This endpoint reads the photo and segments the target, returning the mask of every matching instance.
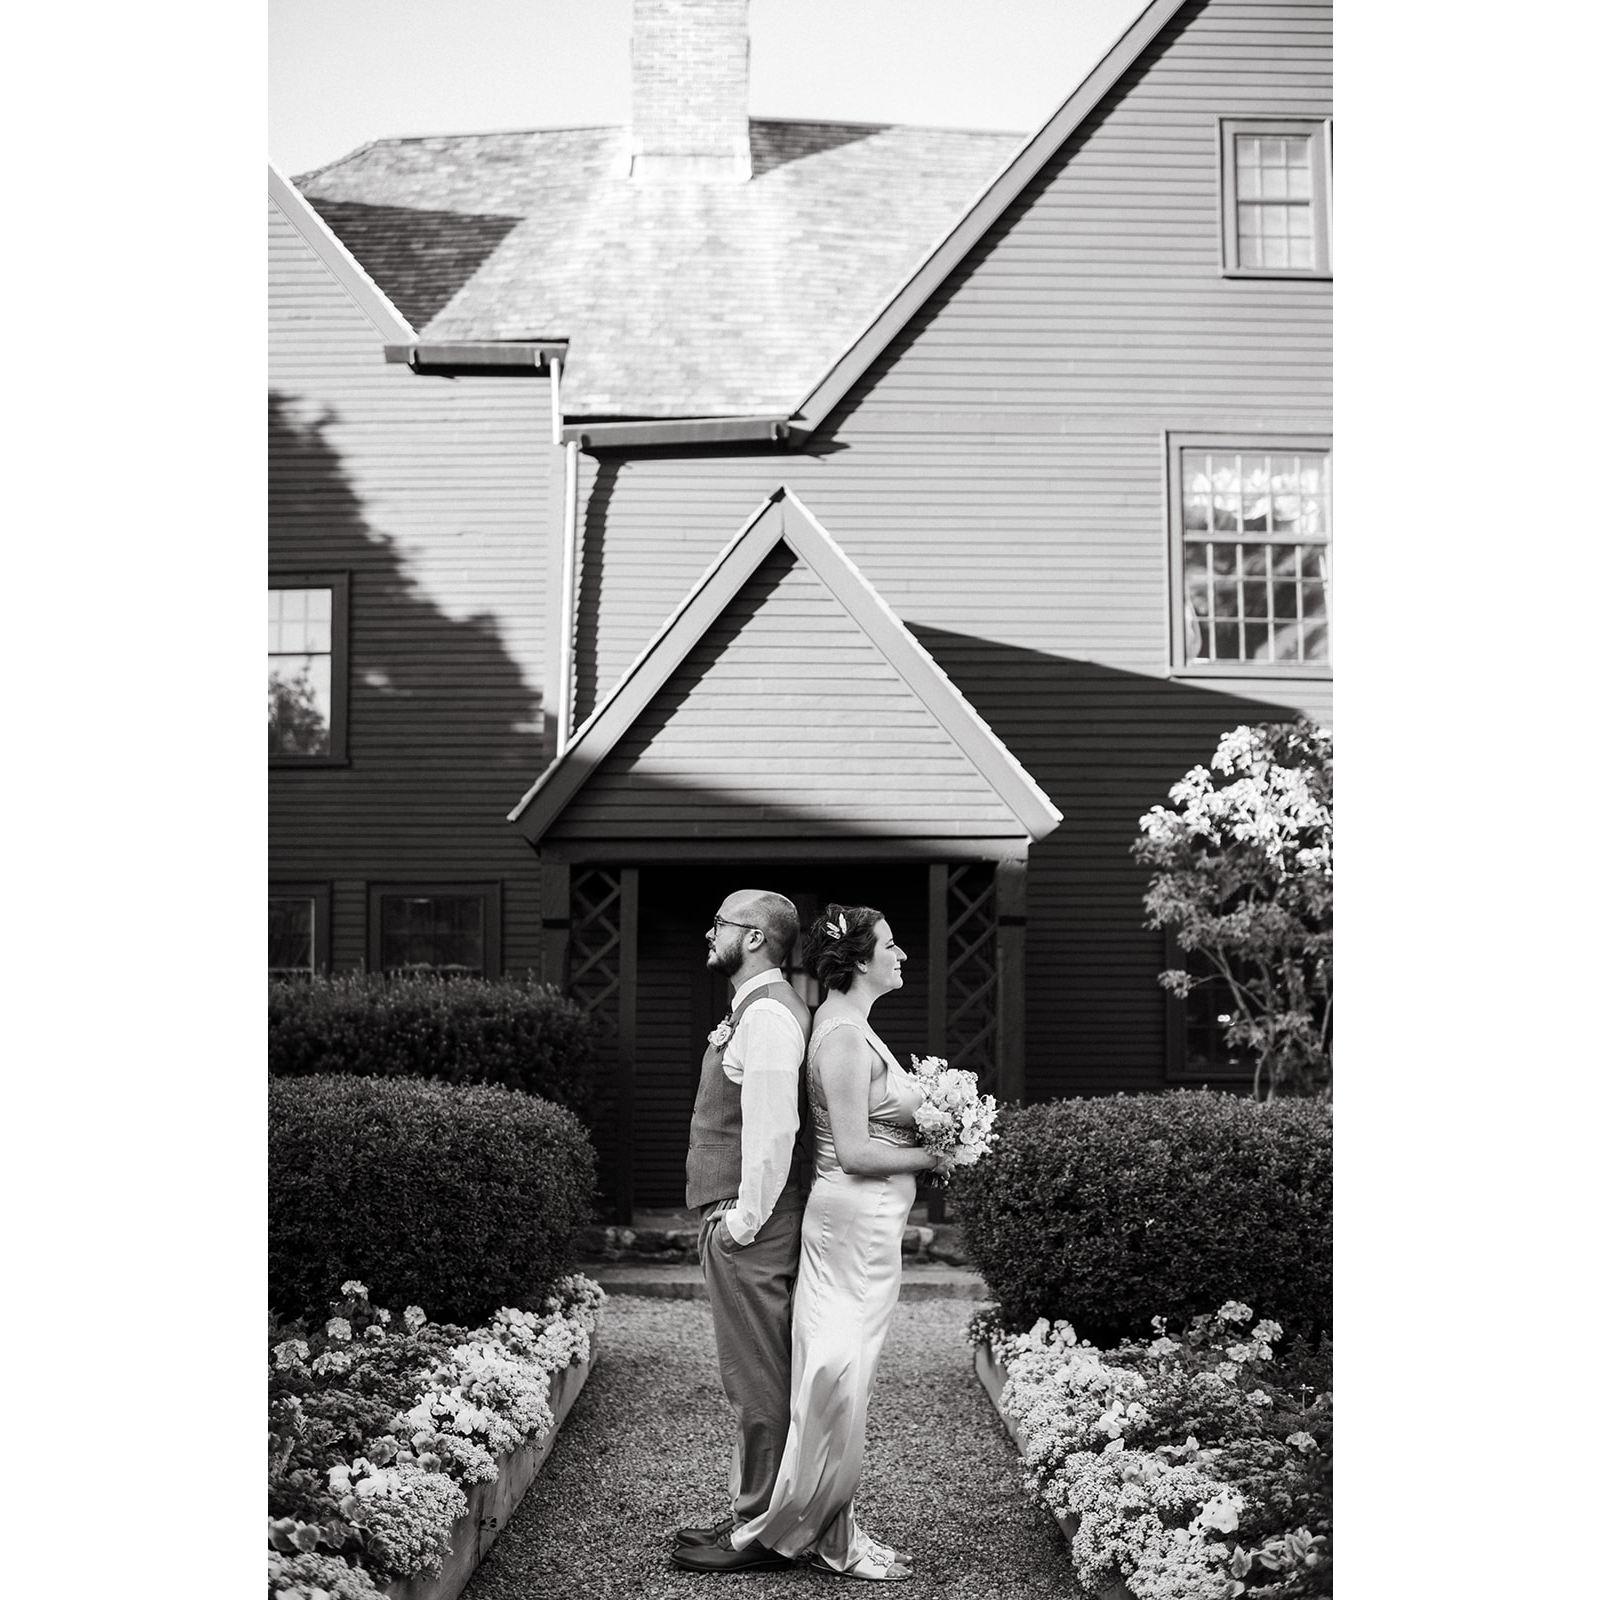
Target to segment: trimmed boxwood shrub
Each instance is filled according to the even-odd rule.
[[[953,1194],[971,1257],[996,1299],[1005,1327],[1024,1330],[1039,1317],[1067,1319],[1080,1336],[1100,1344],[1149,1335],[1151,1317],[1162,1314],[1180,1328],[1191,1316],[1236,1299],[1295,1333],[1312,1336],[1331,1327],[1331,1107],[1324,1101],[1282,1101],[1265,1104],[1210,1091],[1182,1091],[1168,1094],[1081,1099],[1005,1108],[996,1124],[996,1147],[987,1161],[958,1173]]]
[[[537,1300],[569,1264],[573,1231],[590,1220],[595,1157],[584,1128],[568,1110],[505,1088],[335,1075],[269,1081],[269,1296],[271,1309],[287,1317],[322,1314],[348,1278],[367,1284],[373,1304],[395,1307],[419,1303],[432,1319],[476,1326],[500,1307]]]
[[[444,1082],[500,1084],[556,1101],[589,1122],[593,1107],[597,1062],[593,1024],[584,1012],[555,988],[528,981],[362,973],[301,981],[269,982],[269,1072],[275,1076],[338,1073],[366,1076],[436,1078]]]

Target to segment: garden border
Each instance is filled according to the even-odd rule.
[[[382,1592],[391,1600],[456,1600],[505,1527],[549,1455],[565,1419],[600,1355],[600,1330],[598,1326],[590,1336],[589,1360],[573,1363],[552,1376],[549,1401],[554,1420],[549,1430],[496,1457],[498,1475],[492,1482],[466,1485],[467,1510],[452,1527],[450,1549],[436,1577],[421,1573],[389,1583]]]
[[[985,1340],[976,1346],[974,1354],[974,1369],[977,1377],[1019,1453],[1025,1453],[1028,1441],[1027,1431],[1003,1406],[1001,1396],[1009,1375],[1004,1362],[994,1354],[991,1341]],[[1072,1513],[1050,1507],[1051,1512],[1069,1547],[1078,1530],[1080,1518]],[[1094,1600],[1136,1600],[1124,1581],[1119,1580],[1108,1587],[1099,1591]]]

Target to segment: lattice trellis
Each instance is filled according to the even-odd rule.
[[[588,867],[574,870],[571,887],[571,933],[568,993],[593,1018],[603,1044],[613,1044],[618,1035],[621,993],[622,913],[622,881],[620,871],[603,867]]]
[[[947,997],[947,1032],[945,1053],[951,1065],[977,1072],[981,1092],[995,1092],[999,987],[997,939],[997,903],[994,870],[990,863],[976,862],[950,866],[947,893],[948,918],[946,991]]]

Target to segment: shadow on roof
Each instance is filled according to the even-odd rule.
[[[788,163],[844,147],[886,131],[891,124],[854,124],[823,121],[760,121],[751,118],[749,128],[753,179]]]
[[[424,209],[319,198],[307,194],[306,199],[381,286],[413,328],[423,329],[471,278],[521,219],[515,216]]]

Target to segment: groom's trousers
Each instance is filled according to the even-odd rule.
[[[699,1238],[700,1258],[711,1310],[723,1390],[736,1416],[739,1430],[729,1476],[734,1513],[740,1522],[767,1510],[788,1431],[790,1408],[792,1299],[799,1261],[803,1200],[796,1186],[784,1189],[771,1216],[747,1246],[734,1246],[717,1219],[734,1204],[730,1199],[703,1207]]]

